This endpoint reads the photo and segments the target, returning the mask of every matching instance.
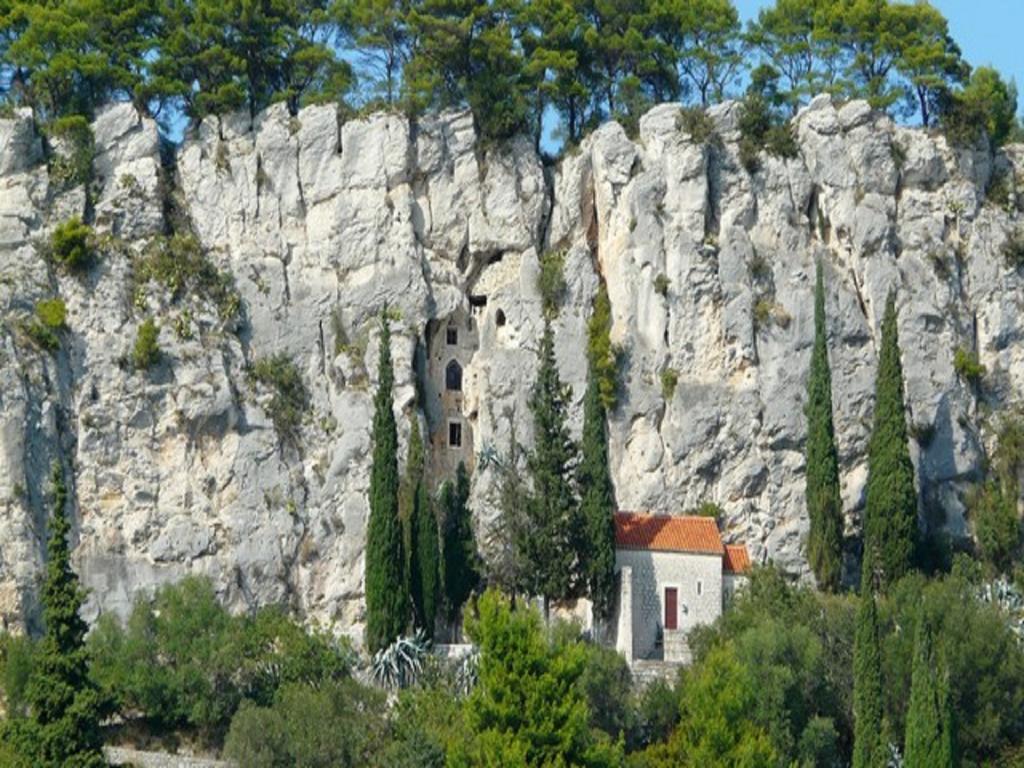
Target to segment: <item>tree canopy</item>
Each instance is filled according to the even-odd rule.
[[[254,112],[281,100],[293,111],[306,103],[325,101],[351,106],[399,108],[413,115],[450,107],[471,109],[483,137],[500,140],[522,132],[539,142],[545,115],[557,114],[561,135],[571,145],[599,121],[613,117],[635,132],[641,113],[653,104],[677,99],[703,107],[735,95],[741,83],[767,77],[777,82],[778,100],[792,112],[820,91],[845,99],[864,98],[903,117],[916,114],[925,127],[959,109],[983,107],[974,94],[994,92],[990,81],[975,83],[943,15],[931,3],[888,0],[776,0],[744,28],[733,0],[532,0],[301,0],[297,1],[199,0],[54,0],[45,3],[7,0],[0,5],[0,90],[8,101],[35,107],[43,118],[92,113],[107,100],[131,100],[157,114],[182,113],[193,119],[238,109]],[[981,121],[997,142],[1005,138],[1000,104],[994,102]]]

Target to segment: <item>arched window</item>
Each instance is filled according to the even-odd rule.
[[[447,366],[445,375],[446,385],[446,389],[450,391],[462,391],[462,368],[456,360],[451,360]]]

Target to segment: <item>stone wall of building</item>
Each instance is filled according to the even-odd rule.
[[[630,568],[632,575],[632,629],[634,658],[646,658],[655,652],[659,628],[664,626],[665,610],[665,587],[675,587],[678,591],[678,630],[686,634],[695,626],[711,623],[721,615],[723,602],[722,583],[722,560],[720,556],[682,553],[619,549],[616,554],[616,568]]]

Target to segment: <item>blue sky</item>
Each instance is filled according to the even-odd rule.
[[[973,66],[986,65],[994,66],[1008,78],[1013,77],[1020,88],[1024,81],[1024,35],[1024,0],[931,0],[932,4],[942,12],[949,21],[952,36],[959,44],[966,58]],[[773,4],[773,0],[733,0],[744,21],[754,18],[760,8]]]

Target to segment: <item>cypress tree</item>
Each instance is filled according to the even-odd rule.
[[[519,536],[516,548],[525,560],[525,587],[531,594],[543,596],[544,600],[569,598],[574,587],[575,553],[578,533],[577,508],[572,486],[572,463],[577,452],[566,426],[568,391],[560,379],[555,358],[553,333],[549,319],[545,318],[544,328],[539,351],[539,369],[529,402],[533,418],[534,446],[526,461],[533,487],[526,513],[527,519]]]
[[[907,716],[904,752],[904,767],[909,768],[950,768],[956,764],[954,729],[947,681],[937,670],[930,627],[922,615],[918,628],[915,641],[910,700]]]
[[[843,516],[841,503],[837,452],[834,431],[830,371],[826,333],[825,308],[822,266],[818,261],[816,272],[815,305],[815,336],[808,383],[806,469],[806,500],[810,525],[807,543],[808,561],[816,576],[820,588],[834,592],[841,584]]]
[[[441,504],[444,511],[442,577],[447,614],[450,622],[455,621],[462,606],[479,583],[478,560],[471,519],[472,514],[468,504],[470,487],[469,474],[464,463],[460,462],[454,483],[448,482],[442,487]]]
[[[424,449],[418,418],[413,417],[406,474],[406,486],[410,549],[410,590],[417,626],[423,629],[428,637],[433,637],[439,585],[439,532],[434,508],[426,487]]]
[[[615,497],[609,469],[605,404],[609,386],[603,386],[601,360],[595,356],[595,349],[602,350],[608,348],[603,344],[595,343],[595,337],[607,337],[607,328],[603,322],[597,323],[600,299],[599,295],[590,327],[590,357],[587,386],[584,402],[584,420],[581,444],[581,458],[577,476],[581,491],[580,512],[584,535],[577,554],[583,577],[591,598],[595,621],[603,622],[610,618],[614,600],[615,539],[614,524]],[[614,383],[610,391],[614,395]]]
[[[55,463],[53,469],[53,507],[49,523],[50,534],[47,546],[48,564],[42,595],[44,634],[36,650],[33,671],[25,692],[32,720],[14,729],[12,742],[26,755],[33,758],[32,764],[44,768],[92,768],[106,765],[101,753],[102,741],[100,727],[101,698],[97,687],[89,675],[85,637],[88,627],[79,614],[86,595],[71,565],[69,541],[70,524],[66,516],[67,490],[60,464]]]
[[[385,308],[381,318],[378,384],[372,430],[373,448],[369,496],[370,509],[367,534],[365,583],[367,611],[365,637],[367,647],[372,653],[387,646],[406,630],[409,610],[409,596],[404,571],[403,533],[399,512],[399,478],[397,458],[397,432],[392,403],[394,375],[390,351],[390,331]]]
[[[915,551],[917,528],[917,499],[914,483],[914,470],[908,449],[902,373],[894,296],[889,296],[881,329],[882,336],[877,377],[874,425],[869,444],[868,461],[868,477],[863,527],[865,556],[873,571],[864,575],[884,587],[897,580],[910,570]]]
[[[885,768],[887,759],[882,729],[883,711],[880,646],[875,598],[867,589],[860,599],[855,637],[854,654],[853,708],[854,714],[854,737],[853,768]]]

